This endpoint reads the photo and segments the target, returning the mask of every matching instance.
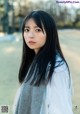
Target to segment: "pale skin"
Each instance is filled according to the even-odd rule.
[[[42,29],[38,27],[33,19],[29,19],[26,23],[24,29],[24,38],[26,43],[29,48],[34,50],[36,54],[37,54],[41,47],[43,47],[46,41],[46,33],[43,27],[43,32]]]

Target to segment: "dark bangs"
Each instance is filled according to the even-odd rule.
[[[26,17],[25,16],[24,22],[22,28],[22,32],[24,32],[24,28],[26,24],[27,21],[31,19],[33,19],[37,26],[42,29],[43,33],[44,32],[43,28],[43,24],[40,16],[37,12],[35,13],[36,12],[33,13],[32,11],[31,15],[30,15]]]

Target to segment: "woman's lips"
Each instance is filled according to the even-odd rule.
[[[29,41],[29,44],[35,44],[37,42],[32,41]]]

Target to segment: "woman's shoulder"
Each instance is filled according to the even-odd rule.
[[[56,55],[56,60],[54,72],[62,72],[67,70],[68,72],[68,67],[66,62],[58,55]]]
[[[70,83],[70,80],[69,69],[66,62],[59,56],[57,56],[56,59],[55,67],[54,71],[52,75],[52,82],[55,82],[53,81],[58,82],[62,82],[60,83],[64,82],[62,83],[66,82],[69,87]]]
[[[65,73],[69,75],[69,68],[67,62],[62,59],[58,53],[56,56],[56,60],[54,68],[54,70],[53,74],[58,73],[58,74],[61,73],[59,74],[63,73],[64,74]],[[47,67],[47,71],[49,71],[51,67],[51,63],[49,62]]]

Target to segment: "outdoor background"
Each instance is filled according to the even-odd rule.
[[[31,11],[37,9],[41,9],[51,14],[55,20],[58,30],[59,38],[64,55],[69,65],[72,77],[73,82],[73,86],[74,92],[72,99],[73,103],[73,108],[74,114],[80,114],[80,3],[77,3],[80,1],[73,0],[76,2],[74,3],[58,3],[60,0],[57,2],[54,0],[35,0],[34,2],[30,0],[0,0],[0,109],[1,111],[1,106],[5,106],[5,105],[9,107],[9,114],[12,114],[12,107],[15,95],[17,90],[19,86],[18,77],[18,72],[21,60],[22,48],[22,40],[21,27],[24,17]],[[0,112],[0,114],[4,114],[2,113]]]

